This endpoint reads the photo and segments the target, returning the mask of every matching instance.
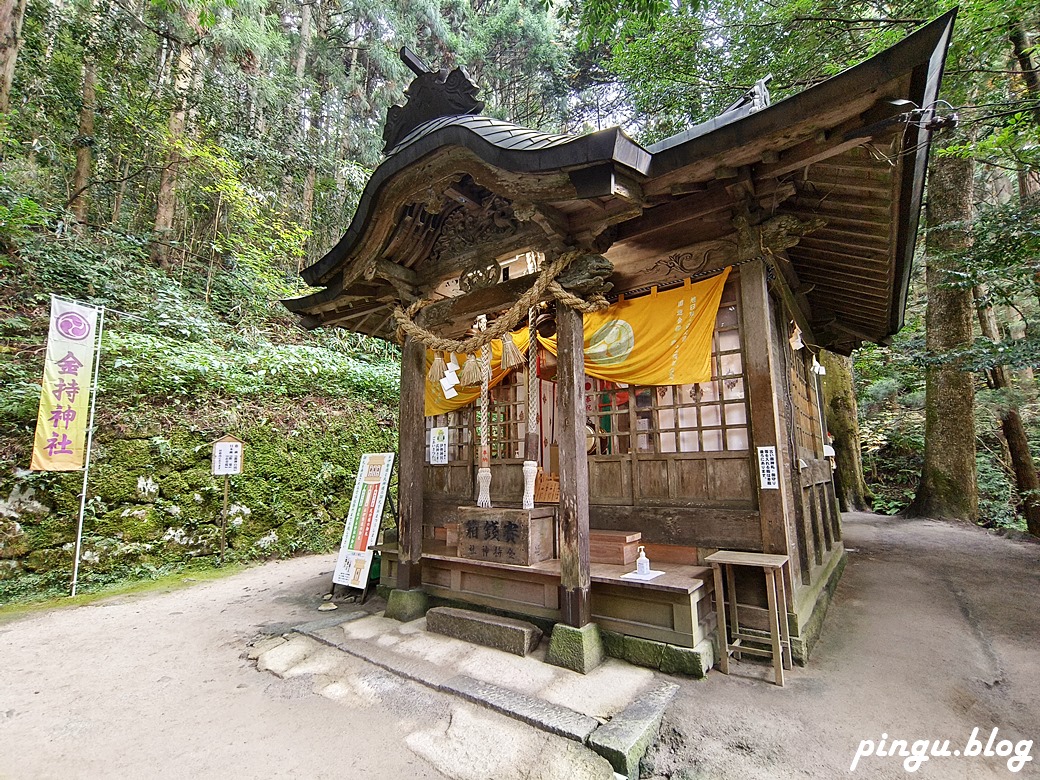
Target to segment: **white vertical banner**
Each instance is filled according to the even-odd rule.
[[[776,447],[772,446],[761,446],[757,448],[760,476],[760,489],[779,489],[779,478],[777,452]]]
[[[360,589],[365,589],[374,553],[368,548],[377,541],[395,455],[391,453],[366,453],[361,459],[343,535],[338,559],[333,579],[333,583]]]

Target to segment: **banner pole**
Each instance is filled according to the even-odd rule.
[[[77,591],[78,575],[82,543],[83,526],[90,464],[99,373],[104,323],[105,308],[101,305],[99,312],[91,401],[88,425],[84,467],[84,471],[78,519],[73,577],[71,588],[71,597],[75,596]]]

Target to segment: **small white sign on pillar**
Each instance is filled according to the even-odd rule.
[[[761,446],[757,448],[760,474],[760,489],[779,489],[779,478],[776,448],[773,446]]]
[[[448,427],[433,427],[430,432],[430,459],[429,461],[431,465],[448,465],[448,451],[449,431]]]

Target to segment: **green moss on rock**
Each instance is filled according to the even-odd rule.
[[[50,515],[45,517],[26,521],[22,526],[29,548],[34,549],[56,547],[75,540],[76,528],[75,520],[59,515]]]
[[[152,541],[158,539],[165,529],[160,513],[154,506],[141,504],[127,506],[107,512],[94,523],[94,529],[97,534],[133,542]]]
[[[332,549],[340,540],[361,453],[394,451],[396,433],[382,421],[392,419],[392,411],[339,398],[336,410],[324,401],[311,401],[296,409],[240,416],[242,420],[268,417],[269,422],[219,428],[245,440],[245,473],[231,478],[227,553],[234,558],[263,558]],[[97,439],[90,475],[84,546],[86,576],[116,577],[145,572],[169,563],[217,554],[224,479],[210,475],[211,442],[221,434],[210,427],[143,426],[130,419],[115,424],[110,419]],[[43,508],[38,516],[19,518],[18,534],[5,534],[0,528],[0,560],[5,560],[2,577],[25,578],[25,593],[44,580],[63,583],[70,570],[82,475],[78,473],[20,474],[0,474],[0,495],[32,488]],[[18,585],[4,592],[20,592]],[[186,424],[193,412],[186,409]]]
[[[664,647],[662,643],[650,640],[625,635],[623,639],[623,646],[624,658],[632,664],[652,668],[660,667]]]

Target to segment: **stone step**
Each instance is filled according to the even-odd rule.
[[[525,656],[537,647],[542,637],[542,631],[534,625],[524,621],[450,607],[435,607],[426,612],[427,630],[469,642],[505,651],[518,656]]]

